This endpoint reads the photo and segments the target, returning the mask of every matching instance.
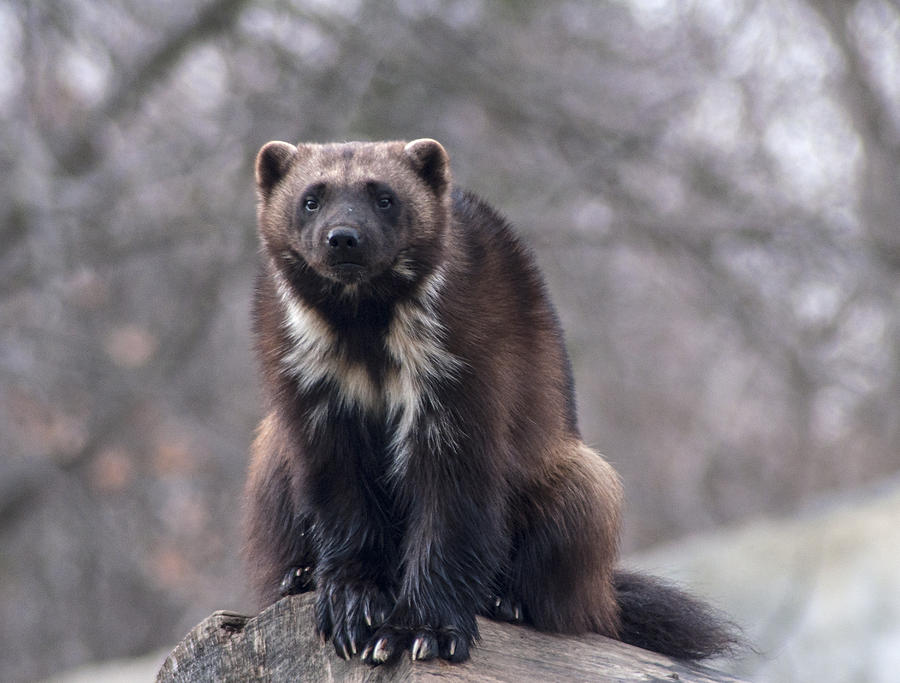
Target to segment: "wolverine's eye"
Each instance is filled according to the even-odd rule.
[[[386,210],[390,209],[393,205],[393,201],[391,197],[386,195],[383,195],[376,200],[376,207],[381,210]]]
[[[320,207],[319,201],[312,197],[307,197],[304,201],[303,205],[305,210],[309,212],[313,212],[317,211]]]

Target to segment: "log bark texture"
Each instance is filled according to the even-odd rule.
[[[481,640],[472,650],[471,660],[462,664],[450,664],[439,660],[413,663],[407,655],[391,666],[370,667],[354,659],[348,662],[337,657],[331,645],[322,643],[313,629],[313,593],[284,598],[253,618],[228,611],[217,611],[195,627],[169,655],[157,677],[157,683],[180,682],[187,683],[233,681],[339,681],[362,682],[391,681],[477,681],[481,682],[562,681],[686,681],[700,683],[720,682],[733,683],[740,680],[707,667],[692,666],[597,635],[570,636],[541,633],[524,626],[500,623],[478,618]]]

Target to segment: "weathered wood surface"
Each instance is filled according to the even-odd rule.
[[[357,682],[396,681],[483,681],[487,682],[556,681],[642,681],[736,682],[736,678],[705,667],[691,667],[660,655],[595,635],[567,636],[540,633],[523,626],[503,624],[479,618],[481,640],[472,650],[471,661],[453,665],[442,661],[412,662],[408,656],[389,667],[369,667],[355,659],[348,662],[338,658],[330,644],[325,645],[316,637],[313,627],[313,594],[284,598],[253,618],[220,610],[196,626],[169,655],[157,677],[157,682],[286,681],[344,681]]]

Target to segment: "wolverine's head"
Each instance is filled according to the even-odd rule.
[[[259,201],[259,229],[262,240],[275,265],[286,273],[311,270],[324,284],[361,285],[390,277],[414,281],[431,269],[441,249],[446,231],[450,178],[449,159],[443,147],[432,139],[419,139],[408,143],[395,142],[294,145],[276,141],[263,146],[256,159],[256,178]]]

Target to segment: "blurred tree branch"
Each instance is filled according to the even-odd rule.
[[[60,166],[73,176],[85,174],[97,164],[103,153],[102,135],[109,122],[120,119],[134,110],[154,84],[166,76],[185,54],[203,41],[229,30],[249,0],[211,0],[194,14],[193,18],[184,25],[171,29],[154,48],[120,71],[121,75],[102,102],[91,110],[79,129],[56,130],[53,126],[45,124],[44,132]],[[44,119],[39,110],[34,112],[39,121]],[[37,11],[29,7],[30,12]]]
[[[866,218],[865,225],[868,232],[873,256],[885,267],[894,271],[900,271],[900,170],[900,142],[892,130],[884,96],[873,88],[871,70],[864,65],[857,36],[851,34],[851,15],[860,3],[848,3],[841,0],[814,0],[811,5],[821,16],[831,38],[838,47],[845,62],[839,93],[844,108],[850,114],[864,150],[862,157],[865,166],[861,174],[861,195],[860,208]]]

